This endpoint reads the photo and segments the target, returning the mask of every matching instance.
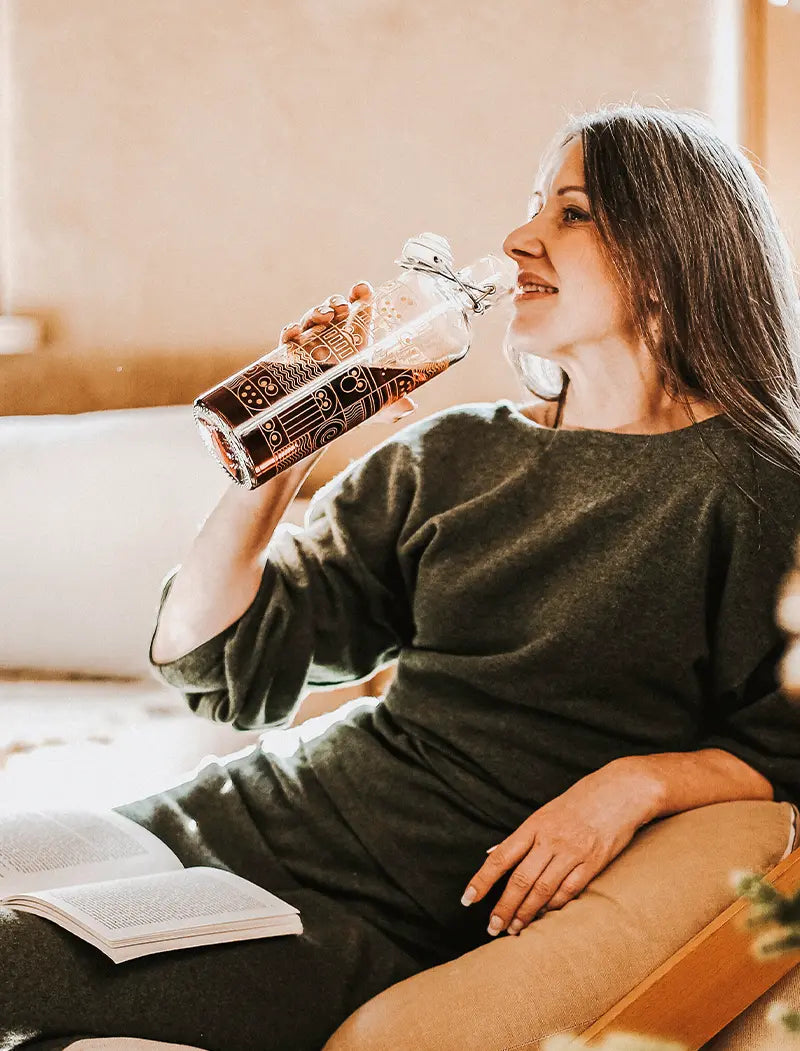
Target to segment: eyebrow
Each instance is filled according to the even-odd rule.
[[[571,184],[560,187],[556,192],[556,196],[560,196],[570,191],[576,191],[582,193],[588,198],[588,193],[585,187],[575,184]],[[535,190],[530,195],[528,203],[528,212],[532,211],[532,202],[537,196],[544,197],[543,191]]]

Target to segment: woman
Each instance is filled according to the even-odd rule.
[[[305,935],[161,954],[117,968],[59,928],[29,916],[6,913],[0,932],[15,978],[0,994],[0,1033],[10,1046],[66,1047],[83,1035],[138,1035],[214,1048],[318,1049],[349,1012],[390,983],[477,946],[503,929],[517,934],[545,908],[561,908],[621,852],[639,828],[658,817],[723,800],[800,798],[800,726],[797,712],[779,693],[774,673],[783,642],[772,612],[800,519],[800,347],[790,258],[764,190],[746,160],[695,114],[623,106],[572,121],[545,159],[529,217],[504,243],[521,274],[505,351],[538,401],[524,408],[505,401],[457,406],[413,424],[382,443],[316,494],[303,530],[275,526],[308,470],[308,462],[251,493],[232,486],[204,526],[187,558],[164,582],[150,661],[198,713],[243,727],[279,725],[288,719],[305,689],[360,679],[397,657],[397,675],[384,699],[349,704],[324,731],[317,722],[264,736],[260,746],[207,765],[188,783],[119,809],[163,838],[185,863],[227,866],[299,907]],[[351,324],[350,304],[334,296],[283,335],[305,343],[321,321]]]

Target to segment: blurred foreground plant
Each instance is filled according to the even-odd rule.
[[[635,1034],[621,1033],[614,1033],[606,1036],[602,1044],[595,1044],[591,1046],[599,1051],[686,1051],[685,1045],[668,1041],[659,1040]],[[542,1051],[577,1051],[577,1049],[588,1047],[579,1037],[561,1034],[550,1038],[542,1045]]]

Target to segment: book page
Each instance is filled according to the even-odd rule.
[[[180,861],[158,838],[134,822],[113,811],[62,810],[52,811],[0,812],[0,899],[14,894],[55,887],[182,868]]]
[[[205,867],[196,867],[176,871],[60,888],[31,895],[17,895],[9,903],[12,908],[18,902],[27,906],[29,897],[49,907],[45,913],[52,919],[57,911],[77,920],[80,926],[98,936],[105,944],[113,946],[171,939],[175,935],[195,936],[217,929],[250,931],[257,925],[266,930],[300,914],[298,909],[254,884],[228,871]]]

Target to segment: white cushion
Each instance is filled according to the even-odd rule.
[[[0,557],[0,668],[130,677],[149,677],[148,649],[162,579],[185,555],[202,523],[232,482],[206,449],[187,404],[64,415],[0,417],[0,491],[3,500]],[[296,500],[287,517],[302,522],[303,505]]]

